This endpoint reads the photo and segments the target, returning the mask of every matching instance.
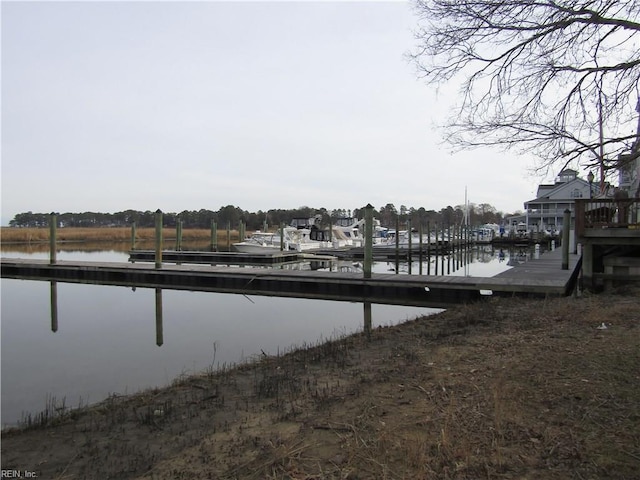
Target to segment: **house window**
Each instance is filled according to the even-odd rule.
[[[577,188],[575,188],[571,193],[571,198],[582,198],[583,196],[583,195],[582,191]]]

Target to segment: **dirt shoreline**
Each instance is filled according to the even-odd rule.
[[[640,290],[630,288],[616,293],[541,300],[499,299],[453,308],[440,314],[373,331],[369,338],[360,333],[276,357],[266,357],[252,364],[176,380],[172,386],[127,397],[114,397],[82,412],[65,413],[50,426],[2,433],[2,469],[36,473],[37,478],[82,479],[223,479],[246,478],[301,479],[473,479],[484,478],[607,479],[640,479]]]

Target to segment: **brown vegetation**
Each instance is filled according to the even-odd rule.
[[[41,478],[125,479],[234,478],[311,479],[478,479],[482,478],[633,479],[640,470],[640,348],[640,291],[623,294],[540,300],[504,299],[454,308],[437,315],[364,334],[353,335],[234,368],[224,367],[177,380],[170,388],[153,390],[129,397],[113,397],[95,407],[71,413],[63,409],[43,420],[46,426],[2,433],[2,469],[32,469]]]
[[[57,242],[86,242],[107,241],[111,242],[118,241],[131,242],[131,228],[119,227],[73,228],[58,228],[56,234]],[[41,243],[49,241],[50,233],[49,228],[23,228],[1,227],[0,232],[0,238],[3,243]],[[182,229],[182,239],[185,241],[211,239],[211,229]],[[155,237],[155,228],[137,228],[136,233],[136,241],[153,241]],[[163,239],[176,239],[176,228],[163,228]],[[217,231],[219,241],[226,241],[227,233],[226,229]],[[238,237],[238,230],[231,230],[231,240]]]

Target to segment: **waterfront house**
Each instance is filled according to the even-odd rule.
[[[572,221],[575,217],[575,199],[589,199],[593,196],[594,185],[586,180],[579,177],[577,171],[570,169],[565,169],[560,172],[554,184],[541,184],[538,188],[536,198],[524,203],[525,215],[525,222],[527,231],[545,231],[554,232],[563,230],[563,216],[566,209],[571,211]]]

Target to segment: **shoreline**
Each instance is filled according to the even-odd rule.
[[[271,478],[481,478],[489,477],[590,478],[634,478],[640,466],[640,419],[638,415],[640,371],[640,294],[636,288],[626,292],[542,300],[504,299],[456,307],[434,315],[374,330],[369,338],[358,333],[235,367],[175,380],[172,385],[124,397],[115,397],[69,415],[54,426],[2,432],[2,468],[36,472],[41,477],[147,479],[182,478]]]

